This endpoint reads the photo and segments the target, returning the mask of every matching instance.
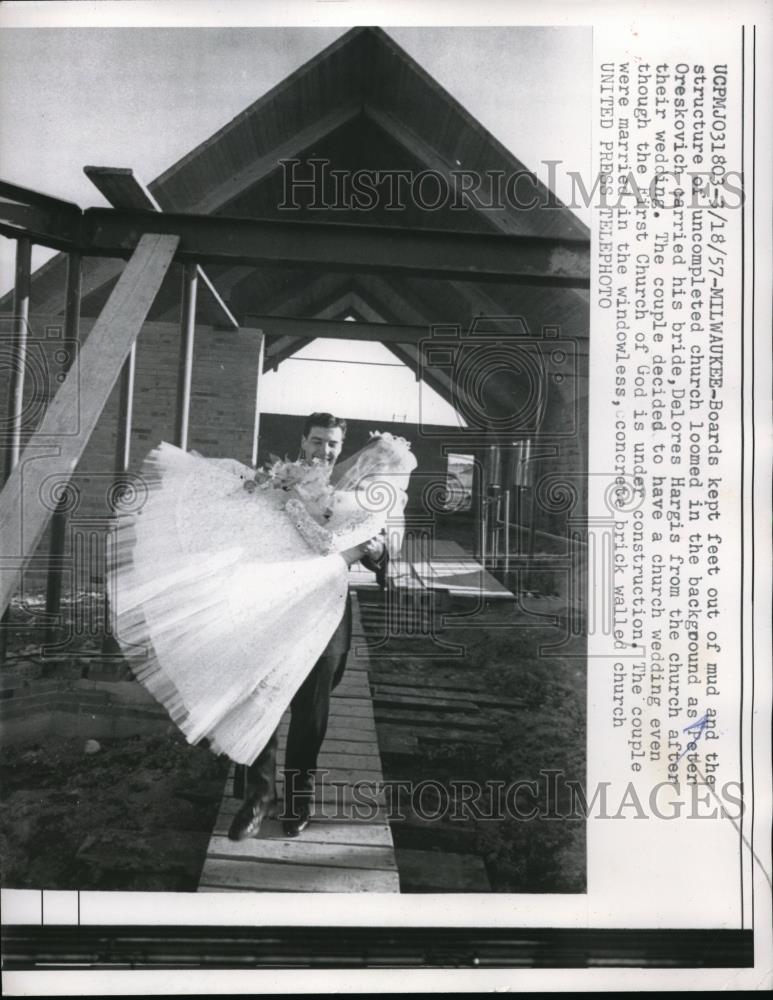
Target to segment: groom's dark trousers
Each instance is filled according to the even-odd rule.
[[[308,797],[311,793],[318,755],[326,734],[331,693],[342,679],[351,642],[352,624],[351,596],[347,595],[344,613],[339,625],[322,654],[291,701],[291,716],[285,756],[285,813],[294,813],[292,791],[299,795]],[[274,794],[278,737],[277,729],[259,756],[247,770],[247,793],[250,798],[273,798]],[[370,569],[375,571],[379,585],[384,586],[388,558],[386,554],[377,562],[366,557],[361,561]]]

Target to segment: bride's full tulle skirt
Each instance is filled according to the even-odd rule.
[[[206,459],[163,443],[148,456],[142,470],[148,493],[136,512],[119,516],[109,544],[108,593],[114,634],[137,677],[166,709],[191,743],[207,738],[212,749],[246,765],[254,761],[272,735],[282,715],[339,624],[345,608],[348,575],[346,562],[337,554],[315,554],[284,512],[282,490],[245,490],[244,483],[254,472],[236,461]]]

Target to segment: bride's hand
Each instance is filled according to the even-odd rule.
[[[384,554],[385,548],[385,544],[383,539],[379,537],[375,537],[364,543],[364,548],[365,550],[363,554],[369,556],[373,561],[378,562]]]
[[[377,537],[375,537],[357,546],[344,550],[340,553],[349,566],[356,562],[360,561],[363,557],[368,556],[373,560],[377,561],[382,557],[385,547],[383,540]]]

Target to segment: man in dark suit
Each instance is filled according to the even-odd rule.
[[[342,678],[351,641],[352,619],[351,599],[348,595],[342,620],[322,654],[291,702],[291,717],[285,757],[285,794],[283,828],[286,836],[297,836],[309,823],[312,803],[314,775],[318,756],[327,729],[330,695]],[[275,799],[276,755],[278,736],[276,731],[268,744],[247,771],[247,798],[234,818],[229,831],[230,839],[240,840],[257,834],[263,819],[273,806]],[[328,413],[313,413],[305,421],[301,445],[302,456],[308,462],[316,460],[334,464],[341,452],[346,432],[346,422]],[[376,573],[379,584],[384,585],[388,555],[383,540],[376,538],[341,554],[349,566],[359,561]]]

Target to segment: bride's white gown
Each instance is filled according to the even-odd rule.
[[[248,491],[243,484],[254,477],[254,470],[232,459],[207,459],[164,443],[152,451],[142,467],[149,494],[138,513],[118,517],[109,546],[108,589],[113,631],[136,676],[166,709],[191,744],[207,737],[213,750],[245,765],[253,762],[270,738],[291,699],[326,646],[344,614],[349,570],[340,552],[377,534],[388,518],[392,540],[399,537],[407,476],[416,463],[405,442],[386,435],[373,441],[346,465],[326,520],[313,516],[295,494],[271,487]],[[361,475],[386,471],[398,485],[385,513],[362,503]]]

